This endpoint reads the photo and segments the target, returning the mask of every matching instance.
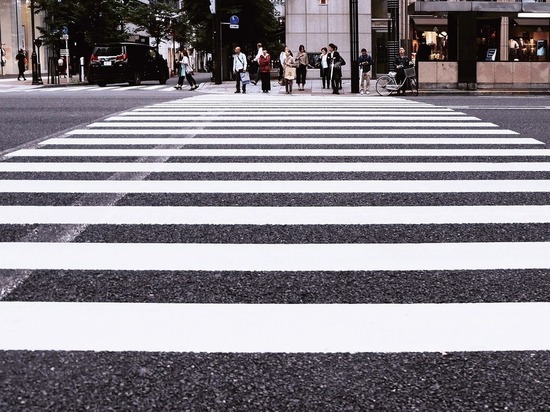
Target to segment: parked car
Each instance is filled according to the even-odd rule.
[[[93,52],[91,56],[88,71],[88,80],[90,84],[97,84],[102,87],[109,83],[116,83],[127,82],[131,85],[138,85],[145,80],[158,80],[160,84],[166,84],[169,77],[169,71],[167,61],[153,48],[143,44],[127,42],[96,44]]]

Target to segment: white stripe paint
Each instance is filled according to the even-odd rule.
[[[383,224],[458,224],[507,223],[550,223],[550,206],[517,206],[432,206],[344,207],[185,207],[165,206],[161,207],[143,206],[0,206],[0,224],[182,224],[196,225],[200,224],[257,225],[356,225]]]
[[[331,128],[285,129],[207,129],[209,130],[188,128],[183,122],[178,129],[140,129],[136,127],[128,129],[78,129],[65,133],[68,135],[229,135],[233,136],[238,135],[338,135],[450,135],[516,135],[520,133],[505,129],[438,129],[419,129],[415,128],[409,129],[360,128],[351,129]]]
[[[487,157],[550,157],[550,150],[542,149],[22,149],[5,155],[9,157],[313,157],[317,156],[322,157]]]
[[[0,244],[0,269],[19,270],[162,270],[175,271],[179,270],[200,271],[386,271],[533,269],[550,269],[550,242],[423,243],[404,244],[185,244],[163,243],[49,243],[45,242],[29,243],[11,242]]]
[[[0,193],[477,193],[550,192],[550,180],[397,180],[393,181],[385,180],[328,180],[324,181],[292,180],[269,181],[259,180],[228,181],[222,180],[195,181],[179,180],[144,180],[140,181],[128,180],[0,180]]]
[[[414,270],[486,270],[509,269],[550,269],[550,242],[445,243],[355,244],[223,244],[127,243],[49,243],[45,242],[29,243],[0,243],[0,269],[59,270],[155,270],[260,271],[369,271],[384,270],[391,271]]]
[[[464,138],[456,137],[452,138],[438,137],[429,138],[401,137],[371,138],[342,138],[338,137],[326,138],[300,138],[296,137],[278,138],[241,138],[237,137],[231,138],[149,138],[145,137],[137,138],[66,138],[52,138],[39,143],[39,145],[155,145],[276,145],[397,145],[411,145],[415,144],[430,145],[440,145],[444,144],[451,145],[544,145],[544,143],[531,138],[514,138],[510,137],[500,138],[495,137],[485,138]]]
[[[243,114],[252,116],[257,115],[283,115],[310,114],[327,119],[327,109],[305,106],[297,111],[290,111],[288,107],[276,107],[268,108],[260,106],[255,107],[247,106],[240,109],[234,106],[222,107],[206,108],[202,106],[198,107],[193,107],[180,106],[176,107],[149,107],[137,109],[120,115],[128,115],[155,114],[163,115],[164,114],[172,115],[176,114],[183,115],[190,113],[195,116],[199,113],[237,115]],[[450,109],[444,108],[420,107],[407,107],[403,108],[387,107],[366,107],[361,109],[349,107],[350,108],[331,108],[330,114],[335,116],[356,115],[362,114],[369,115],[383,114],[396,115],[402,114],[407,115],[415,114],[422,115],[430,114],[431,115],[464,115],[464,113],[454,112]],[[255,110],[251,114],[251,108]]]
[[[288,109],[280,109],[275,111],[276,115],[274,116],[274,111],[259,108],[250,113],[250,110],[234,111],[232,109],[222,110],[200,110],[201,113],[208,113],[204,116],[200,115],[201,119],[210,117],[217,118],[222,115],[227,116],[232,116],[238,119],[240,115],[247,116],[254,119],[263,118],[276,120],[281,118],[281,116],[294,118],[307,115],[317,117],[327,121],[326,112],[312,110],[288,111]],[[418,111],[418,109],[404,109],[399,111],[387,109],[379,109],[357,110],[349,109],[341,112],[337,111],[333,112],[331,108],[331,118],[339,117],[358,116],[377,116],[378,118],[382,115],[387,116],[424,116],[428,114],[438,118],[463,118],[464,113],[447,110],[433,111]],[[136,116],[158,116],[162,118],[165,116],[175,116],[184,118],[189,117],[196,117],[199,110],[181,109],[146,109],[136,110],[119,114],[126,119]],[[217,114],[217,116],[212,116],[212,114]]]
[[[422,126],[424,128],[468,127],[485,127],[489,128],[498,127],[496,124],[485,122],[431,122],[427,124],[420,122],[404,122],[400,121],[396,122],[351,122],[343,121],[333,122],[329,121],[323,122],[316,121],[312,122],[294,122],[281,120],[276,122],[264,122],[250,121],[246,123],[242,122],[227,122],[223,121],[215,122],[190,121],[184,122],[141,122],[137,124],[134,122],[95,122],[86,127],[95,128],[109,127],[118,128],[139,127],[143,128],[166,127],[178,128],[211,127],[241,128],[245,124],[250,127],[293,128],[303,128],[314,127],[321,130],[326,128],[341,127],[397,127],[402,128]],[[289,130],[295,134],[299,134],[294,130]]]
[[[225,115],[215,116],[197,116],[196,114],[178,115],[164,115],[160,116],[156,114],[139,116],[134,114],[130,116],[128,114],[110,117],[104,120],[108,122],[123,121],[155,121],[159,122],[174,121],[182,121],[195,123],[199,121],[236,121],[242,124],[246,123],[262,121],[276,121],[280,124],[286,125],[290,120],[295,121],[300,120],[312,122],[316,118],[311,115],[297,115],[280,117],[283,115],[274,116],[248,115],[243,113],[243,116],[229,116]],[[341,120],[354,121],[360,121],[364,122],[382,120],[387,121],[392,120],[400,123],[408,121],[420,122],[425,121],[461,121],[466,122],[479,121],[479,118],[471,116],[431,116],[404,115],[392,116],[384,114],[380,114],[375,116],[359,115],[351,115],[341,116]],[[323,124],[326,122],[326,116],[319,116],[317,121]],[[260,123],[254,123],[253,126],[258,126]],[[343,121],[338,123],[344,124]]]
[[[130,303],[87,303],[1,302],[0,307],[0,350],[61,351],[105,351],[242,353],[368,353],[503,351],[550,351],[550,328],[546,327],[550,314],[550,303],[407,304],[200,304]]]
[[[85,163],[69,162],[65,163],[51,162],[38,163],[34,162],[0,162],[0,172],[150,172],[154,173],[161,172],[309,172],[313,173],[322,172],[480,172],[499,172],[504,171],[529,172],[550,171],[550,162],[506,162],[486,163],[482,162],[422,163],[332,163],[293,163],[289,162],[277,163],[201,163],[123,163],[113,162],[105,163],[95,162]]]

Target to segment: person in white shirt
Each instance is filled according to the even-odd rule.
[[[279,84],[283,85],[284,83],[284,63],[286,58],[286,54],[287,50],[290,50],[286,46],[280,54],[279,59],[280,64],[279,73]]]
[[[233,60],[233,72],[235,76],[236,80],[236,93],[241,93],[241,78],[240,73],[246,72],[247,68],[247,59],[245,55],[241,52],[241,48],[237,46],[234,51]],[[242,93],[246,93],[246,86],[244,83],[242,86]]]
[[[327,59],[328,55],[328,51],[326,47],[321,48],[320,63],[320,75],[322,79],[322,87],[323,89],[332,87],[331,86],[330,71],[330,68]]]
[[[250,81],[255,85],[256,85],[260,78],[260,71],[259,60],[260,58],[263,54],[263,48],[261,43],[257,43],[257,53],[253,60],[257,65],[256,75],[254,81]]]

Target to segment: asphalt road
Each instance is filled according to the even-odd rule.
[[[538,350],[526,333],[542,333],[538,343],[546,344],[544,316],[523,328],[498,327],[528,310],[519,305],[550,303],[550,270],[517,263],[519,253],[510,253],[510,268],[486,257],[501,245],[533,247],[533,259],[547,259],[537,248],[550,242],[550,219],[543,209],[539,220],[512,221],[504,212],[498,219],[473,212],[449,221],[437,221],[438,208],[456,206],[550,206],[550,190],[544,187],[529,191],[526,184],[544,184],[549,180],[548,157],[529,153],[547,148],[541,145],[502,143],[488,145],[498,150],[524,150],[517,155],[476,154],[488,144],[415,143],[397,144],[382,130],[366,137],[389,139],[384,143],[232,143],[205,140],[240,137],[259,127],[250,137],[333,138],[349,114],[336,112],[340,101],[350,113],[359,105],[346,99],[278,97],[272,110],[290,110],[271,126],[255,126],[255,119],[222,128],[199,119],[230,103],[242,118],[269,104],[255,96],[240,96],[236,105],[232,94],[190,99],[169,108],[170,114],[200,114],[176,127],[154,124],[158,134],[134,135],[135,130],[150,130],[144,119],[118,129],[107,116],[192,94],[137,90],[99,92],[55,90],[47,93],[0,94],[4,122],[0,122],[1,150],[6,153],[23,146],[31,151],[1,161],[22,169],[0,172],[0,206],[68,206],[67,213],[85,206],[145,207],[135,216],[110,217],[110,213],[100,214],[96,223],[62,221],[61,214],[46,222],[15,223],[16,215],[0,224],[0,254],[7,242],[40,248],[59,243],[59,250],[43,256],[35,271],[8,267],[8,253],[0,264],[0,282],[10,288],[0,304],[0,326],[18,327],[8,303],[21,304],[12,311],[59,309],[58,316],[66,321],[18,343],[22,348],[38,344],[38,350],[0,350],[0,410],[15,411],[129,410],[212,411],[455,411],[550,410],[550,350]],[[472,309],[472,323],[490,307],[495,309],[495,321],[485,325],[500,337],[478,350],[463,349],[480,337],[466,326],[456,340],[462,350],[353,351],[285,353],[265,352],[98,349],[90,339],[75,337],[81,325],[99,328],[120,318],[121,311],[99,318],[104,308],[136,308],[135,303],[168,310],[177,305],[228,305],[254,309],[254,304],[284,306],[292,313],[299,308],[327,304],[328,309],[356,304],[380,308],[418,305],[436,313],[446,307]],[[264,245],[279,250],[295,245],[318,247],[331,244],[337,251],[366,244],[365,253],[377,250],[364,264],[381,261],[382,267],[357,270],[305,270],[291,266],[299,259],[258,259],[252,252],[229,269],[209,269],[216,258],[180,253],[157,262],[143,258],[154,245],[167,248],[189,244],[210,247]],[[432,96],[413,99],[480,118],[472,122],[494,122],[504,137],[534,138],[549,145],[550,97],[502,97]],[[385,212],[378,222],[339,221],[351,211],[335,213],[336,224],[284,222],[276,210],[244,213],[243,223],[228,222],[224,211],[218,221],[179,221],[168,206],[209,207],[206,219],[213,219],[217,208],[272,207],[381,207]],[[475,248],[455,250],[457,268],[450,270],[447,259],[438,260],[437,253],[402,258],[401,247],[411,250],[420,243],[426,249],[457,245]],[[187,324],[166,322],[167,343],[184,339],[195,318],[210,325],[217,320],[194,311]],[[336,123],[329,131],[292,133],[291,117],[308,110],[315,124]],[[437,328],[397,335],[408,349],[421,333],[430,333],[435,342],[456,325],[445,319]],[[103,242],[117,250],[112,255],[142,269],[94,268],[97,262],[109,264],[110,253],[90,248]],[[390,219],[402,213],[388,207],[418,208],[427,206],[423,224]],[[197,134],[184,145],[130,140],[134,138],[171,138],[184,127]],[[411,155],[361,153],[335,157],[331,150],[420,150]],[[79,248],[75,259],[61,269],[52,267],[70,243]],[[384,190],[335,190],[343,184],[359,184],[362,180],[382,184]],[[222,322],[214,347],[221,347],[235,337],[232,329],[223,329],[224,312],[217,312]],[[325,326],[344,333],[350,328],[352,341],[366,328],[343,318],[341,328]],[[138,331],[137,347],[155,339],[148,326]],[[123,321],[103,339],[108,343],[122,337]],[[254,342],[255,329],[245,330],[253,314],[236,327]],[[44,349],[50,340],[69,344],[69,350]],[[429,126],[433,119],[403,130],[403,134],[414,139],[413,130]],[[82,194],[73,189],[99,180],[101,184]],[[270,181],[281,183],[276,191],[254,189]],[[411,190],[414,185],[442,184],[443,189]],[[195,185],[190,191],[176,192],[173,183]],[[78,319],[69,316],[85,304],[92,305]],[[294,333],[273,337],[282,344],[294,340]],[[146,153],[169,149],[197,151],[171,154]],[[142,253],[126,255],[126,247],[143,246]],[[298,332],[317,333],[316,320]],[[34,144],[49,137],[63,138],[40,147]],[[68,170],[47,170],[49,163],[67,166]],[[107,188],[119,183],[126,185],[124,193]],[[437,138],[468,138],[467,134],[440,136],[435,130]],[[435,148],[452,153],[433,155],[424,152]],[[396,252],[380,260],[385,246]],[[241,269],[250,261],[264,269]],[[104,142],[69,140],[104,137]],[[314,191],[321,184],[331,184],[330,190]],[[296,157],[283,149],[305,150]],[[327,150],[321,155],[311,155],[306,150]],[[377,129],[366,123],[354,130]],[[380,116],[382,121],[393,108],[388,106]],[[395,106],[406,111],[406,104],[395,100]],[[163,210],[155,218],[149,207]],[[187,266],[194,261],[202,262],[198,269]],[[356,260],[358,254],[349,254],[345,262]],[[34,253],[20,259],[35,262]],[[437,266],[426,270],[424,259]],[[454,189],[456,183],[466,185],[467,190]],[[512,307],[509,317],[499,310]],[[125,165],[137,165],[135,170],[124,170]],[[321,252],[310,264],[325,258]],[[131,156],[129,149],[145,150]],[[37,163],[43,170],[25,167]],[[175,269],[157,269],[170,263]],[[266,325],[278,323],[266,316]],[[108,144],[112,137],[126,139]],[[517,168],[507,169],[512,158]],[[258,153],[238,152],[256,148]],[[301,182],[293,192],[293,181]],[[509,129],[520,135],[504,134]]]
[[[175,99],[191,97],[191,93],[150,91],[126,91],[127,86],[123,85],[120,92],[110,91],[108,93],[68,92],[63,88],[48,93],[18,93],[0,94],[0,103],[2,118],[0,125],[0,152],[38,139],[42,139],[100,119],[106,116],[133,108]],[[418,101],[452,108],[518,132],[523,136],[536,138],[550,145],[550,129],[546,126],[550,120],[550,96],[471,96],[452,95],[448,96],[421,96],[414,99]],[[231,95],[225,95],[224,99],[231,99]],[[169,84],[175,83],[175,79],[170,79]],[[110,86],[106,90],[115,88],[120,86]],[[327,121],[331,114],[327,113]]]

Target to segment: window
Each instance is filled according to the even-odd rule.
[[[328,1],[329,0],[319,0],[319,5],[327,5]]]

